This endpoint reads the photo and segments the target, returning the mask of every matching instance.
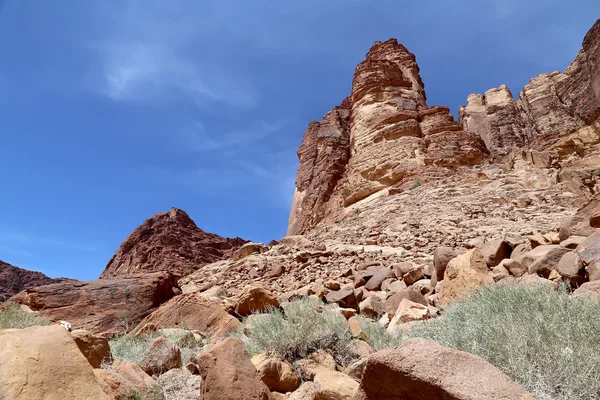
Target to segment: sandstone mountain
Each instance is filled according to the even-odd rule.
[[[247,241],[239,238],[227,239],[215,234],[205,232],[198,228],[194,222],[183,210],[173,208],[168,212],[158,213],[145,221],[128,236],[108,263],[100,278],[104,278],[158,271],[167,271],[177,276],[185,276],[197,270],[207,264],[229,257]]]
[[[73,280],[64,278],[52,279],[42,273],[19,268],[4,262],[0,260],[0,302],[3,302],[12,296],[26,289],[55,283],[59,283]]]
[[[302,234],[315,241],[334,239],[353,244],[374,244],[410,248],[425,255],[439,245],[465,246],[476,237],[484,239],[498,238],[509,233],[528,235],[538,231],[551,231],[598,192],[600,153],[600,20],[585,37],[582,50],[564,73],[543,74],[531,80],[516,100],[505,86],[469,96],[468,104],[459,110],[459,121],[455,122],[447,107],[427,105],[424,87],[414,55],[394,39],[376,43],[355,70],[351,95],[326,115],[321,122],[310,123],[298,153],[300,162],[296,182],[296,190],[289,221],[288,234]]]

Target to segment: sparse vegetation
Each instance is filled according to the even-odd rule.
[[[410,188],[410,190],[413,190],[423,185],[421,184],[420,180],[416,180],[418,181],[415,181],[413,185]]]
[[[376,350],[379,350],[392,347],[396,347],[402,344],[404,339],[401,331],[396,335],[390,334],[387,330],[386,326],[380,324],[368,318],[363,317],[359,317],[359,321],[362,329],[365,333],[368,339],[368,343]]]
[[[21,329],[33,326],[42,326],[49,325],[49,322],[45,319],[30,312],[23,310],[19,305],[7,303],[0,307],[0,330],[5,329]]]
[[[189,334],[168,332],[161,330],[152,335],[144,336],[130,336],[124,335],[116,337],[109,342],[113,359],[123,360],[129,362],[140,363],[148,356],[152,341],[157,337],[164,336],[179,347],[181,351],[182,365],[186,364],[201,351],[202,343],[189,339]]]
[[[278,358],[292,361],[302,358],[319,349],[323,349],[329,352],[341,365],[345,365],[353,356],[354,343],[346,320],[333,305],[324,305],[319,299],[306,298],[285,303],[281,306],[285,311],[274,309],[258,318],[252,320],[251,332],[248,337],[241,331],[233,336],[243,341],[248,352],[252,355],[267,353]]]
[[[470,299],[451,305],[440,318],[420,324],[411,331],[410,336],[430,338],[443,345],[476,354],[502,370],[526,388],[538,399],[600,399],[600,303],[589,299],[569,296],[565,286],[558,291],[551,291],[544,287],[494,285],[484,290],[473,294]]]
[[[119,400],[164,400],[163,390],[158,386],[153,388],[149,388],[143,391],[133,388],[129,389],[126,396],[121,396]]]

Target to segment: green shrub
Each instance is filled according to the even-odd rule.
[[[420,324],[410,332],[410,336],[430,338],[443,345],[478,355],[502,370],[527,389],[538,399],[599,399],[600,372],[600,303],[586,298],[568,296],[566,288],[556,291],[541,287],[494,285],[473,295],[468,299],[448,307],[442,317]]]
[[[129,362],[140,363],[149,355],[151,345],[154,339],[160,336],[166,337],[180,348],[182,364],[184,365],[190,362],[201,350],[203,344],[190,340],[185,340],[186,334],[170,333],[160,330],[152,335],[142,336],[130,336],[124,335],[116,337],[109,341],[110,346],[113,359]]]
[[[418,179],[417,182],[416,180],[412,186],[411,186],[409,190],[413,190],[423,185],[421,183]]]
[[[395,335],[388,332],[386,327],[368,318],[358,316],[359,322],[362,329],[365,333],[367,337],[367,341],[373,349],[377,351],[382,349],[400,346],[403,340],[402,330]]]
[[[49,325],[49,322],[45,319],[25,310],[21,309],[19,305],[9,303],[0,306],[0,330],[5,329],[21,329],[33,326],[44,326]]]
[[[302,358],[314,351],[321,349],[328,351],[341,365],[345,365],[353,356],[354,343],[346,320],[336,307],[331,305],[324,305],[320,300],[312,298],[306,298],[284,303],[282,307],[285,311],[278,309],[273,309],[259,318],[252,319],[249,336],[244,335],[241,330],[233,336],[243,341],[248,352],[252,355],[267,353],[272,356],[292,361]]]

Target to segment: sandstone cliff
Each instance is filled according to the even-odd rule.
[[[516,100],[505,86],[469,96],[467,105],[459,109],[459,122],[455,122],[447,106],[427,106],[425,90],[414,55],[394,39],[376,43],[356,69],[350,96],[326,115],[322,121],[310,123],[298,153],[300,162],[287,234],[302,234],[321,239],[335,238],[355,243],[376,242],[380,244],[405,245],[407,240],[427,248],[427,243],[465,244],[474,227],[485,235],[552,229],[599,190],[597,168],[600,162],[600,19],[585,37],[581,51],[564,73],[543,74],[531,80]]]
[[[177,276],[184,276],[193,272],[205,265],[231,256],[233,252],[247,242],[241,238],[227,239],[215,234],[205,232],[198,228],[194,222],[183,210],[173,208],[168,212],[159,213],[145,221],[128,236],[106,266],[101,278],[130,275],[144,272],[167,271]]]

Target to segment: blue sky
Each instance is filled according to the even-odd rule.
[[[173,206],[185,209],[203,230],[265,242],[285,235],[297,164],[296,151],[309,120],[317,120],[349,94],[353,71],[374,41],[395,37],[417,55],[430,105],[444,104],[455,113],[469,95],[506,83],[515,93],[536,74],[564,69],[577,54],[584,35],[600,15],[598,0],[580,0],[569,6],[557,0],[438,0],[425,2],[348,0],[254,1],[70,0],[0,0],[0,260],[55,276],[95,279],[127,234],[148,217]]]

